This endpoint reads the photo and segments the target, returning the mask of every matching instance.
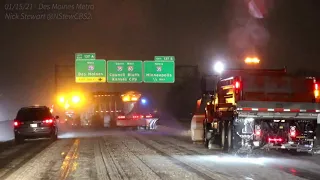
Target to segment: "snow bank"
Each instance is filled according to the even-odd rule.
[[[13,126],[13,122],[12,120],[9,120],[5,121],[0,121],[0,142],[8,141],[14,139]]]

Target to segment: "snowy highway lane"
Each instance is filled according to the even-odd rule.
[[[16,180],[57,179],[81,179],[116,180],[120,179],[153,180],[163,179],[165,180],[196,179],[216,180],[233,179],[256,180],[268,179],[272,180],[281,179],[319,179],[320,175],[320,156],[306,156],[276,155],[265,157],[256,157],[246,158],[227,155],[220,152],[206,149],[201,145],[194,144],[182,137],[177,137],[167,132],[151,131],[98,130],[79,130],[77,131],[64,133],[60,135],[60,139],[54,142],[46,140],[32,140],[20,145],[11,145],[6,148],[0,149],[0,179]]]

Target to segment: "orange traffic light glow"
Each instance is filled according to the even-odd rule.
[[[260,59],[256,58],[258,57],[250,58],[252,57],[248,57],[245,59],[245,63],[248,64],[259,64],[260,63]]]

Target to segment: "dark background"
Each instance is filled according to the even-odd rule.
[[[6,20],[3,16],[1,24],[2,31],[0,90],[0,121],[13,117],[19,107],[32,104],[51,104],[54,96],[54,64],[74,64],[74,53],[81,52],[95,52],[98,59],[121,60],[152,60],[155,55],[175,55],[177,65],[189,64],[194,65],[199,65],[201,72],[210,73],[215,60],[224,60],[230,68],[236,66],[243,61],[233,55],[239,51],[233,45],[238,42],[241,35],[236,38],[230,38],[230,34],[239,27],[233,21],[239,17],[248,18],[245,4],[236,4],[231,0],[94,0],[90,1],[77,1],[77,3],[88,2],[95,5],[95,9],[90,11],[93,15],[93,19],[88,21],[62,20],[49,21],[45,20]],[[302,69],[317,71],[320,66],[319,36],[320,0],[276,0],[264,18],[255,22],[266,31],[259,43],[254,45],[257,52],[261,58],[263,67],[274,68],[280,68],[286,65],[291,71]],[[114,90],[136,89],[146,91],[153,95],[161,107],[169,85],[161,84],[138,84],[116,85],[107,84],[103,85],[94,85],[95,88]],[[2,6],[6,3],[23,1],[8,1],[3,1]],[[48,2],[63,2],[57,0]],[[35,3],[40,1],[29,1]],[[62,1],[65,3],[73,1]]]

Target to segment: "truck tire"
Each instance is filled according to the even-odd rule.
[[[52,133],[51,138],[50,136],[51,140],[53,140],[54,141],[58,139],[58,135],[56,133]]]
[[[222,121],[221,124],[221,148],[224,152],[227,148],[226,139],[226,131],[227,133],[226,129],[226,125],[225,121]]]
[[[226,152],[230,152],[232,148],[232,137],[233,139],[232,130],[233,130],[231,121],[227,121],[225,120],[220,124],[222,124],[221,139],[221,146],[222,150]]]
[[[18,144],[22,144],[24,141],[24,137],[20,136],[22,135],[15,134],[15,143]]]
[[[233,151],[233,126],[232,121],[228,121],[230,122],[227,122],[227,139],[226,137],[227,145],[227,150],[229,153],[232,149]]]
[[[204,137],[204,146],[207,148],[209,148],[209,141],[211,140],[207,139],[207,134],[209,130],[210,125],[209,127],[210,124],[205,122],[204,122],[204,132],[203,130],[204,134],[203,133]]]

